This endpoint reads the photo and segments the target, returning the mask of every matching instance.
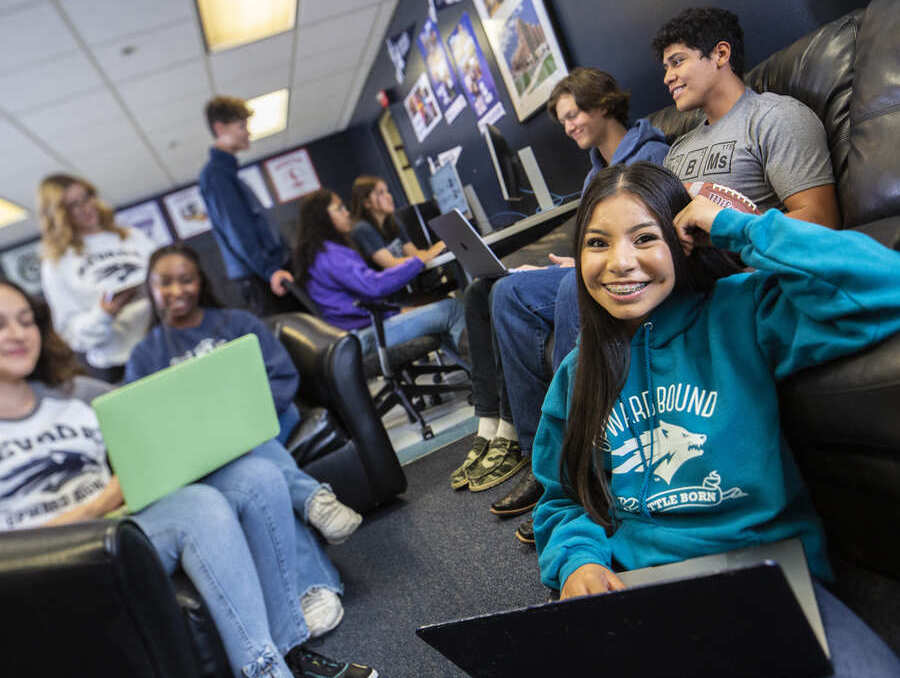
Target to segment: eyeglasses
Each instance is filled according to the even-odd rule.
[[[339,205],[335,206],[330,206],[327,208],[329,211],[333,211],[340,212],[348,211],[348,209],[345,204],[341,203]]]

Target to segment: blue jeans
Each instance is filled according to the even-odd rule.
[[[384,323],[386,343],[388,347],[430,334],[442,334],[445,345],[455,350],[459,348],[459,341],[465,326],[464,310],[460,302],[452,298],[447,298],[388,318]],[[353,331],[360,340],[363,354],[375,351],[377,342],[372,326]]]
[[[323,487],[331,490],[330,486],[321,483],[300,469],[282,444],[276,439],[271,439],[252,449],[249,455],[267,460],[276,466],[286,481],[295,515],[295,538],[297,554],[297,588],[301,597],[313,588],[323,587],[339,594],[344,593],[339,574],[322,548],[318,540],[307,525],[308,503],[313,494]]]
[[[544,269],[520,272],[504,277],[493,286],[491,315],[513,420],[522,450],[530,453],[541,412],[541,408],[552,374],[548,373],[546,355],[547,342],[554,329],[557,308],[557,294],[563,280],[569,275],[574,282],[574,268],[549,267]],[[574,325],[577,329],[577,301],[576,305],[560,309],[566,322],[564,341],[572,341],[571,337],[577,336],[577,330],[571,331],[571,315],[575,317]],[[558,334],[553,355],[564,349]]]
[[[222,640],[233,674],[248,676],[266,675],[276,678],[292,678],[282,655],[309,637],[295,585],[296,555],[291,504],[284,479],[276,468],[263,460],[244,456],[207,476],[202,484],[195,484],[179,489],[132,516],[154,545],[166,572],[170,574],[180,565],[205,601]]]
[[[814,589],[831,655],[834,678],[887,678],[900,676],[900,661],[888,646],[858,617],[841,602],[827,591],[819,582],[814,580]]]

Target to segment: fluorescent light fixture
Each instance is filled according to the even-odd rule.
[[[251,140],[255,140],[275,134],[285,129],[287,125],[289,90],[284,88],[247,100],[248,107],[254,112],[247,122]]]
[[[196,0],[208,51],[212,53],[228,49],[266,38],[294,28],[296,21],[297,0]]]
[[[28,217],[28,211],[16,204],[1,198],[0,199],[0,228],[24,220]]]

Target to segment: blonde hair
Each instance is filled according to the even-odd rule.
[[[64,192],[75,183],[84,187],[90,196],[95,197],[97,193],[96,188],[88,181],[79,177],[65,174],[54,174],[44,178],[39,185],[37,199],[41,233],[42,257],[57,261],[71,246],[78,255],[82,253],[84,244],[82,237],[72,222],[68,210],[63,201]],[[128,230],[115,224],[112,208],[104,202],[97,200],[97,208],[99,213],[101,230],[115,232],[124,240],[128,237]]]

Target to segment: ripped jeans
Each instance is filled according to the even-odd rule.
[[[205,477],[200,483],[181,488],[132,516],[154,545],[166,572],[170,574],[179,566],[184,570],[206,603],[222,640],[234,676],[292,678],[282,656],[309,637],[296,589],[297,571],[294,518],[290,496],[283,476],[275,466],[265,460],[245,455]]]

